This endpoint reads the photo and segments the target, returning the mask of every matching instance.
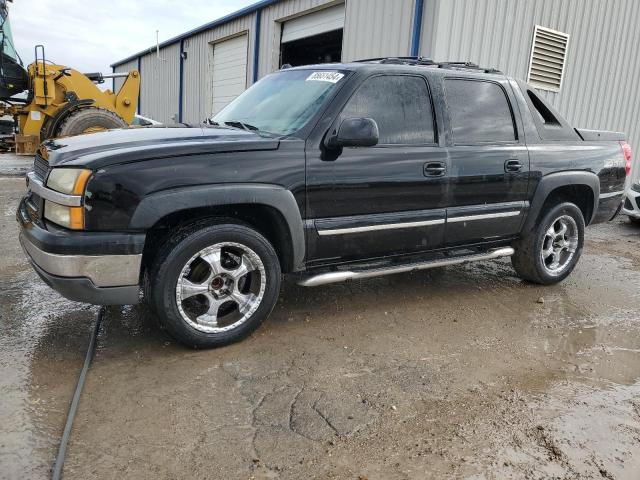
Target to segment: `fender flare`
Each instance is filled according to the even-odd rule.
[[[576,185],[583,185],[591,188],[593,195],[593,207],[590,219],[585,217],[585,224],[589,225],[596,214],[598,209],[600,192],[600,181],[597,175],[591,172],[583,171],[568,171],[549,174],[541,179],[535,191],[532,199],[530,203],[530,208],[524,226],[523,231],[530,231],[535,227],[535,223],[544,204],[552,191],[560,187]]]
[[[303,268],[306,248],[304,229],[299,207],[291,191],[277,185],[259,184],[220,184],[178,188],[154,193],[143,198],[136,209],[130,221],[130,228],[137,230],[146,230],[150,228],[167,215],[195,208],[248,204],[263,205],[273,208],[281,214],[285,221],[289,231],[293,250],[293,266],[295,271]]]

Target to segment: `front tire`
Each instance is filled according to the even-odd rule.
[[[574,269],[581,255],[584,244],[584,234],[585,224],[583,215],[580,209],[573,203],[565,202],[552,207],[547,212],[541,219],[532,232],[525,233],[515,246],[516,251],[512,258],[512,264],[518,275],[525,280],[544,285],[551,285],[563,281]]]
[[[56,137],[73,136],[85,133],[92,133],[111,129],[124,128],[129,125],[116,113],[103,108],[95,107],[83,107],[68,114],[57,129]]]
[[[214,348],[237,342],[252,332],[268,317],[276,303],[280,289],[281,271],[277,255],[273,247],[261,234],[244,225],[223,223],[204,226],[200,224],[187,228],[168,241],[161,247],[149,272],[148,293],[151,305],[159,317],[160,321],[171,335],[184,345],[195,348]]]

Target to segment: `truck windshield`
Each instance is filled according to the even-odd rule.
[[[331,93],[346,76],[344,72],[334,71],[293,70],[278,72],[267,76],[255,84],[232,102],[220,112],[211,118],[211,123],[265,132],[278,135],[289,135],[302,128],[317,112]]]

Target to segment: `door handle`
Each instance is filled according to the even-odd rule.
[[[509,173],[518,172],[523,168],[523,165],[516,159],[510,159],[505,162],[504,167],[505,172]]]
[[[445,162],[429,162],[424,165],[424,175],[428,177],[440,177],[445,175],[447,170]]]

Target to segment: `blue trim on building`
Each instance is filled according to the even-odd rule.
[[[416,0],[415,3],[414,14],[413,29],[411,51],[410,56],[419,56],[421,34],[422,30],[423,16],[424,4],[424,0]]]
[[[263,0],[238,11],[213,21],[163,42],[158,45],[162,48],[176,43],[195,34],[211,29],[235,19],[261,10],[266,7],[279,2],[281,0]],[[146,54],[151,53],[156,49],[156,45],[121,60],[110,66],[115,67],[137,58]]]
[[[253,83],[255,83],[258,79],[259,58],[260,46],[261,20],[262,9],[256,12],[256,22],[254,34],[254,41],[253,64]]]
[[[179,65],[179,75],[178,98],[178,123],[183,123],[183,110],[184,76],[184,39],[181,39],[180,41],[179,56],[180,54]]]
[[[137,58],[138,67],[137,69],[140,76],[140,86],[138,99],[137,110],[138,115],[142,114],[141,113],[142,88],[142,76],[141,61],[141,57]]]

